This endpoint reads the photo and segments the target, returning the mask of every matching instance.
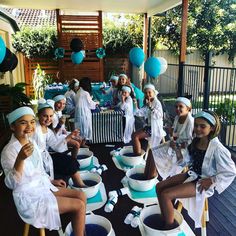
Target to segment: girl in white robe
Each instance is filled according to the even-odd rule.
[[[53,111],[53,107],[47,103],[42,103],[38,105],[38,118],[39,120],[36,125],[36,131],[33,137],[40,149],[43,160],[44,167],[45,171],[49,174],[52,179],[56,179],[61,178],[67,181],[70,176],[76,186],[84,187],[84,184],[82,180],[78,171],[79,169],[79,164],[77,160],[70,155],[66,155],[64,152],[68,151],[68,147],[67,145],[69,141],[73,142],[79,132],[74,131],[66,137],[62,136],[56,137],[53,131],[48,127],[52,124]],[[60,187],[66,186],[65,182],[61,180],[59,184]],[[49,147],[55,152],[50,155],[48,151]]]
[[[131,88],[127,86],[123,86],[122,89],[122,102],[119,103],[118,106],[123,112],[124,110],[125,122],[124,139],[124,143],[129,143],[131,140],[131,136],[134,130],[134,122],[133,105],[133,101],[131,97],[130,98]]]
[[[54,104],[54,113],[52,121],[52,126],[57,138],[64,138],[64,139],[71,133],[67,131],[65,126],[66,118],[63,116],[62,111],[64,110],[66,102],[66,97],[63,95],[58,95],[53,98]],[[81,142],[81,140],[76,140],[79,142],[75,142],[77,141],[70,139],[72,140],[68,141],[68,146],[72,147],[71,153],[72,157],[76,159],[77,157],[79,148],[78,145],[80,146]],[[42,104],[46,102],[45,99],[40,99],[42,100],[39,100],[38,104],[42,103]],[[50,103],[51,105],[51,100]]]
[[[67,136],[68,134],[67,130],[66,132],[65,124],[66,120],[64,116],[63,117],[62,112],[65,108],[66,104],[66,97],[63,95],[55,95],[57,96],[53,97],[54,105],[54,114],[53,119],[52,126],[55,132],[58,136],[63,135]]]
[[[146,168],[145,172],[149,178],[156,176],[157,172],[163,178],[161,179],[166,179],[168,176],[177,174],[181,172],[184,167],[189,161],[187,153],[187,146],[192,142],[194,119],[191,114],[191,110],[192,106],[190,100],[184,97],[178,97],[175,102],[176,114],[177,114],[174,120],[173,126],[170,130],[171,141],[166,142],[156,147],[152,148],[148,155]],[[176,145],[180,149],[182,154],[180,158],[177,156],[175,151]]]
[[[194,130],[196,137],[188,148],[192,161],[189,172],[176,175],[166,180],[159,182],[156,187],[161,213],[165,221],[165,228],[170,229],[174,227],[174,207],[172,203],[173,199],[192,198],[199,199],[199,194],[204,194],[208,197],[212,195],[215,189],[219,193],[221,193],[231,184],[235,177],[236,173],[235,164],[231,158],[231,154],[220,142],[217,137],[220,131],[220,121],[217,115],[211,111],[202,111],[197,113],[194,120]],[[196,207],[195,212],[202,212],[203,205],[201,201]],[[182,153],[176,148],[179,155]]]
[[[150,84],[146,84],[144,88],[145,98],[145,100],[146,104],[141,108],[136,110],[134,114],[135,116],[139,116],[144,117],[147,121],[147,125],[143,128],[139,130],[138,130],[134,133],[132,138],[133,142],[133,146],[134,152],[137,156],[141,154],[141,140],[147,138],[149,138],[149,143],[151,148],[156,146],[160,144],[166,134],[163,128],[163,111],[162,106],[160,102],[156,97],[158,93],[155,89],[154,85]]]
[[[109,89],[105,90],[105,88],[103,87],[101,87],[101,90],[103,94],[111,94],[112,100],[112,106],[116,106],[118,102],[118,87],[117,89],[118,81],[119,77],[114,75],[113,74],[110,78],[110,81],[111,85]]]
[[[73,214],[72,219],[72,223],[74,230],[76,236],[84,236],[85,220],[86,198],[84,194],[72,189],[56,188],[51,182],[48,176],[44,170],[40,152],[36,143],[29,141],[28,137],[32,135],[35,131],[35,116],[33,110],[28,107],[21,107],[8,114],[8,120],[13,133],[10,141],[4,148],[1,154],[1,162],[5,175],[5,183],[7,187],[13,190],[13,197],[18,213],[23,220],[23,221],[36,227],[37,228],[46,228],[50,230],[57,230],[61,227],[60,214],[68,212]]]
[[[91,83],[89,78],[85,77],[80,80],[80,88],[76,95],[75,100],[76,100],[75,117],[75,129],[79,129],[80,130],[80,134],[84,141],[87,140],[92,140],[92,115],[91,110],[95,109],[99,102],[94,102],[90,94],[91,92]]]
[[[72,117],[74,117],[75,101],[75,96],[79,88],[79,81],[77,79],[73,79],[70,83],[68,87],[69,87],[69,89],[64,95],[66,98],[66,104],[65,108],[66,110],[66,114],[68,114]]]

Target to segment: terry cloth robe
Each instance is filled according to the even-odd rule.
[[[131,141],[131,137],[134,130],[134,123],[135,121],[133,113],[133,101],[131,97],[129,96],[123,103],[121,102],[117,105],[121,108],[120,109],[124,111],[125,115],[124,114],[126,122],[125,124],[124,139],[124,143],[129,143]]]
[[[92,140],[92,116],[91,109],[95,109],[96,108],[96,104],[92,99],[89,93],[81,88],[80,88],[75,98],[76,102],[75,115],[75,128],[80,130],[80,136],[85,139],[88,140]]]
[[[196,197],[191,198],[179,199],[183,204],[183,206],[187,209],[190,216],[195,222],[195,227],[201,227],[201,218],[204,206],[205,197],[209,197],[213,195],[215,190],[220,194],[232,183],[236,175],[236,171],[235,164],[231,158],[231,154],[228,149],[224,147],[217,137],[210,141],[209,145],[206,151],[202,166],[202,174],[201,178],[204,179],[204,178],[213,177],[215,183],[206,191],[203,191],[201,195],[197,190],[197,184],[196,187]]]
[[[13,190],[13,197],[18,213],[24,222],[32,225],[37,228],[46,228],[50,230],[58,230],[61,226],[61,224],[58,206],[56,198],[52,192],[59,191],[55,186],[51,184],[49,177],[44,170],[41,155],[37,145],[34,141],[34,150],[33,154],[29,157],[25,159],[24,164],[23,171],[22,175],[14,169],[14,165],[18,154],[21,150],[22,146],[18,140],[12,135],[11,139],[7,145],[4,148],[1,154],[1,163],[4,170],[5,176],[5,183],[7,187]]]
[[[151,125],[151,138],[149,142],[151,148],[154,147],[158,146],[163,138],[166,134],[163,128],[163,111],[162,106],[159,100],[155,97],[151,104],[151,109],[146,106],[145,106],[140,109],[138,109],[135,111],[135,115],[145,117],[145,119],[148,119],[148,123],[152,124]]]
[[[72,89],[68,91],[63,95],[66,97],[66,113],[68,114],[72,114],[74,112],[75,106],[75,98],[76,94]]]
[[[181,172],[184,166],[179,166],[177,162],[176,152],[170,147],[170,141],[168,141],[156,147],[152,147],[152,152],[156,167],[159,173],[163,179],[165,179],[169,176],[172,176]],[[180,124],[178,123],[179,117],[180,116],[176,116],[174,122],[173,126],[174,130],[180,130],[177,134],[177,138],[176,142],[180,144],[184,142],[188,144],[190,144],[192,140],[192,136],[194,123],[194,119],[191,114],[192,113],[188,113],[188,115],[186,119],[179,129],[178,127]],[[190,160],[189,161],[189,156],[187,153],[187,145],[185,149],[181,148],[181,152],[183,156],[183,162],[187,164]]]
[[[65,140],[64,136],[62,136],[56,137],[53,131],[49,128],[47,129],[47,133],[44,134],[42,131],[41,125],[37,122],[36,126],[36,130],[34,135],[33,138],[37,144],[41,153],[44,168],[47,174],[50,175],[51,179],[54,179],[54,173],[53,162],[51,157],[48,151],[49,146],[50,147],[56,152],[64,152],[69,149],[68,148],[67,143]]]
[[[62,116],[62,111],[54,111],[53,119],[52,124],[54,130],[57,126],[59,122],[59,120]],[[56,135],[59,136],[63,135],[65,137],[70,133],[66,131],[64,123],[58,131]]]

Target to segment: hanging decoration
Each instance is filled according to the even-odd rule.
[[[96,55],[99,59],[103,59],[105,56],[106,55],[105,50],[104,48],[98,48],[96,51]]]
[[[64,48],[56,48],[54,52],[55,58],[56,59],[60,59],[64,58],[65,50]]]

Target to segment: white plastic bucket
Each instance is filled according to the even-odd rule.
[[[96,224],[101,226],[106,229],[107,233],[108,232],[107,236],[115,236],[115,233],[109,220],[106,218],[102,216],[98,215],[90,214],[92,215],[86,215],[86,224]],[[65,236],[70,236],[72,232],[72,228],[71,223],[69,223],[66,228],[65,231]]]
[[[148,226],[144,223],[144,220],[149,216],[155,214],[162,214],[158,205],[151,205],[153,206],[149,206],[142,209],[140,216],[140,229],[142,236],[177,236],[183,232],[182,227],[183,229],[183,217],[181,213],[180,213],[176,210],[174,210],[174,216],[176,221],[178,222],[179,226],[171,230],[160,230],[154,229]]]
[[[126,172],[126,175],[128,179],[128,183],[131,188],[136,191],[148,191],[152,189],[154,185],[158,182],[157,177],[157,176],[151,179],[147,180],[137,180],[129,177],[134,174],[143,174],[144,172],[145,167],[137,166],[131,169]]]
[[[85,168],[89,166],[91,162],[93,155],[94,155],[92,151],[91,151],[87,148],[80,148],[78,153],[78,157],[80,155],[85,155],[89,157],[82,159],[77,158],[78,163],[79,161],[80,167],[81,168]]]
[[[124,154],[129,153],[133,153],[133,147],[131,146],[127,147],[125,147],[120,150],[120,154],[122,158],[123,159],[121,159],[124,164],[130,166],[135,166],[141,164],[143,161],[143,156],[145,155],[145,151],[143,150],[141,150],[141,155],[137,156],[127,156]]]
[[[85,172],[81,172],[80,175],[82,180],[91,180],[96,182],[97,183],[96,185],[83,188],[77,187],[74,186],[73,183],[72,179],[69,179],[69,184],[72,189],[76,189],[77,190],[82,191],[86,194],[87,198],[91,198],[95,196],[98,193],[100,185],[102,181],[102,179],[100,175],[96,173],[92,173],[87,171]]]

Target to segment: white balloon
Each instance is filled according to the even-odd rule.
[[[161,57],[157,57],[157,58],[160,62],[161,63],[161,67],[160,74],[162,74],[167,70],[168,64],[165,58]]]

